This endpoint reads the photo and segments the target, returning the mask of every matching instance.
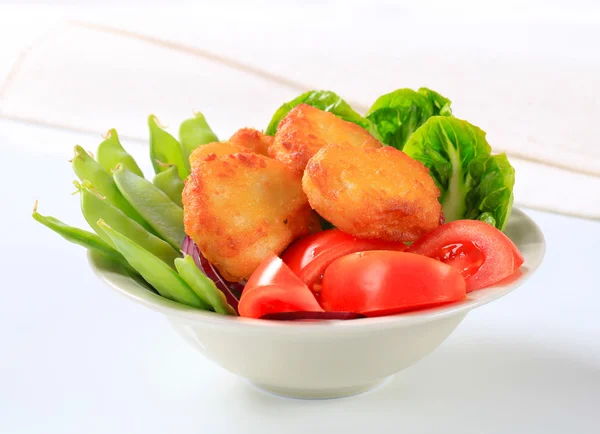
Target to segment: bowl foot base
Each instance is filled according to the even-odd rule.
[[[353,386],[336,388],[311,389],[282,387],[258,383],[252,383],[253,385],[262,390],[279,396],[291,398],[306,399],[330,399],[347,397],[360,394],[371,390],[384,383],[387,379],[385,378],[377,381],[365,384]]]

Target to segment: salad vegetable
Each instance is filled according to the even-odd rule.
[[[441,193],[440,199],[446,221],[452,221],[466,218],[471,219],[481,219],[490,223],[502,230],[506,225],[513,202],[514,170],[504,154],[491,156],[491,146],[487,142],[485,132],[468,122],[452,117],[435,116],[428,119],[409,139],[404,148],[404,152],[411,157],[423,163],[429,170]]]
[[[129,171],[122,166],[118,165],[114,172],[113,176],[119,190],[134,208],[150,225],[158,235],[176,249],[179,249],[186,235],[183,228],[183,209],[176,204],[161,190],[155,186],[149,181]]]
[[[207,277],[196,265],[194,260],[190,255],[185,255],[184,258],[179,258],[175,259],[175,265],[178,272],[183,279],[202,300],[205,304],[210,305],[215,312],[230,315],[236,315],[235,310],[228,304],[225,296],[222,292],[218,290],[214,282]]]
[[[282,256],[283,260],[306,285],[315,292],[319,292],[323,274],[331,263],[341,257],[351,253],[375,250],[387,250],[402,251],[406,249],[406,245],[401,242],[391,242],[379,240],[360,239],[349,235],[337,229],[333,229],[316,233],[299,240],[286,249]]]
[[[383,143],[402,150],[410,135],[415,131],[428,119],[433,116],[448,116],[452,114],[450,106],[451,101],[438,93],[427,88],[421,88],[417,91],[405,88],[381,96],[374,103],[365,117],[371,121],[377,130]]]
[[[494,284],[513,274],[523,263],[523,258],[513,242],[505,235],[485,222],[470,220],[463,220],[445,224],[419,239],[409,247],[408,252],[420,254],[431,257],[454,267],[461,273],[466,282],[468,292]]]
[[[278,256],[271,254],[260,265],[247,283],[240,300],[239,309],[240,315],[255,318],[259,318],[265,315],[277,312],[293,312],[297,311],[322,312],[323,310],[310,290],[289,268]]]
[[[96,157],[99,164],[104,168],[106,172],[111,173],[118,164],[120,164],[139,176],[142,177],[144,176],[142,171],[133,157],[124,149],[119,140],[118,134],[115,129],[110,129],[104,137],[104,141],[100,143],[97,150]]]
[[[180,126],[179,133],[180,142],[185,164],[188,171],[190,167],[189,162],[189,157],[191,154],[198,146],[218,141],[217,137],[208,124],[203,114],[199,112],[195,112],[193,117],[182,122]]]
[[[50,216],[43,216],[37,212],[38,202],[36,201],[32,215],[35,220],[52,230],[68,241],[79,245],[91,250],[97,251],[116,261],[127,264],[125,258],[99,236],[96,234],[85,230],[70,226],[59,220]]]
[[[75,155],[71,161],[73,169],[76,175],[82,182],[87,181],[93,186],[98,195],[102,196],[109,204],[119,209],[129,217],[151,231],[150,227],[134,208],[127,202],[118,189],[110,173],[103,169],[97,161],[80,146],[75,146]]]
[[[135,242],[161,259],[167,264],[174,268],[173,261],[179,256],[178,252],[165,241],[144,229],[141,225],[131,219],[119,209],[111,205],[94,191],[92,186],[88,184],[78,185],[79,190],[82,214],[90,226],[110,245],[115,248],[113,241],[98,225],[97,221],[102,220],[119,232],[125,234]]]
[[[349,311],[361,313],[367,316],[382,316],[419,308],[432,307],[437,305],[461,300],[466,297],[465,280],[456,269],[441,262],[423,256],[407,253],[388,251],[371,251],[350,254],[335,261],[325,270],[321,295],[321,305],[328,311]]]
[[[150,155],[154,169],[157,174],[168,169],[168,165],[173,165],[177,167],[178,173],[181,179],[185,179],[189,174],[187,159],[184,158],[180,144],[172,135],[163,129],[156,116],[150,114],[148,121],[150,136]]]
[[[190,288],[182,277],[178,274],[162,260],[148,251],[120,232],[112,228],[101,219],[97,223],[98,227],[103,231],[111,241],[115,247],[126,259],[133,268],[164,297],[177,302],[204,310],[210,310],[211,306],[198,297],[198,295]]]
[[[523,257],[511,240],[501,232],[508,220],[513,202],[514,171],[505,154],[492,155],[484,131],[451,115],[450,100],[425,87],[418,90],[400,89],[378,98],[364,118],[331,91],[310,91],[278,108],[265,133],[244,127],[221,143],[200,112],[181,124],[178,140],[160,126],[155,116],[149,116],[151,160],[156,174],[152,182],[145,179],[135,159],[122,147],[116,130],[110,129],[95,157],[77,145],[71,166],[76,174],[82,214],[95,233],[69,226],[54,217],[41,216],[35,208],[32,217],[64,238],[124,265],[130,275],[163,297],[197,309],[266,320],[353,320],[372,316],[391,315],[463,300],[468,292],[494,285],[514,274],[523,263]]]
[[[176,166],[169,166],[166,170],[155,175],[152,183],[161,190],[176,204],[181,207],[183,207],[182,200],[182,192],[184,187],[184,183],[178,175]]]

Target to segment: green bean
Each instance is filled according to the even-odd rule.
[[[189,174],[182,152],[179,142],[170,134],[160,126],[157,119],[154,115],[150,115],[148,119],[148,123],[150,131],[150,154],[153,166],[156,174],[166,170],[167,168],[163,163],[176,166],[181,179],[185,179]]]
[[[139,214],[149,223],[159,236],[172,245],[175,249],[179,250],[186,235],[184,230],[183,219],[183,209],[176,204],[160,189],[144,178],[139,176],[128,170],[119,164],[113,173],[113,177],[117,186],[123,195]]]
[[[118,231],[126,234],[138,244],[158,257],[171,267],[174,267],[174,259],[180,256],[178,252],[174,249],[166,242],[158,237],[150,233],[135,221],[131,219],[120,210],[114,207],[100,197],[87,186],[78,185],[81,197],[81,207],[84,218],[93,229],[99,235],[109,244],[114,248],[116,248],[112,240],[103,230],[98,227],[97,222],[100,218],[104,220]]]
[[[110,173],[106,171],[80,146],[75,146],[75,155],[72,161],[72,166],[75,173],[82,182],[86,180],[89,181],[97,193],[105,198],[108,203],[119,209],[132,219],[143,226],[149,231],[153,231],[152,229],[127,201],[119,191]]]
[[[157,290],[160,295],[168,299],[190,306],[206,310],[210,310],[210,306],[203,302],[177,273],[157,257],[126,236],[120,231],[115,230],[102,220],[99,220],[96,225],[103,230],[110,239],[115,247],[127,260],[132,267],[149,283]]]
[[[111,173],[117,164],[121,164],[134,173],[140,176],[144,176],[142,171],[133,157],[125,150],[121,144],[116,130],[111,128],[106,135],[104,140],[99,146],[96,154],[96,158],[99,164],[109,173]]]
[[[41,215],[37,211],[38,202],[36,200],[32,216],[35,220],[55,232],[68,241],[91,250],[95,250],[103,254],[112,259],[127,265],[125,258],[108,244],[101,237],[94,233],[68,225],[54,217]]]
[[[212,307],[215,312],[227,315],[236,315],[235,310],[227,303],[225,295],[215,286],[214,282],[203,273],[199,269],[191,256],[187,255],[183,258],[179,258],[175,260],[175,265],[179,274],[183,279],[204,302]]]
[[[179,136],[182,150],[186,165],[189,171],[189,155],[200,145],[218,141],[217,137],[208,124],[203,114],[199,112],[194,113],[194,117],[186,120],[180,125]]]
[[[168,166],[168,169],[156,175],[153,180],[153,184],[165,193],[173,202],[182,207],[183,207],[182,200],[182,192],[185,185],[177,173],[177,168],[174,166]]]

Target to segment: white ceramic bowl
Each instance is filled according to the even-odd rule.
[[[91,266],[98,276],[110,286],[135,301],[164,314],[180,335],[205,356],[231,372],[246,378],[260,387],[280,395],[307,398],[328,398],[352,395],[372,388],[388,377],[410,366],[437,348],[452,332],[471,310],[504,296],[519,286],[534,273],[542,261],[545,250],[544,238],[538,226],[520,210],[514,209],[506,230],[507,235],[516,243],[526,260],[516,275],[501,284],[471,293],[461,302],[426,310],[392,316],[345,321],[312,323],[300,322],[279,322],[224,316],[187,307],[160,297],[119,271],[118,267],[93,254],[89,256]]]

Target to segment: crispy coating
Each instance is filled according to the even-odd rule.
[[[268,149],[274,138],[265,135],[258,131],[250,128],[244,128],[239,130],[231,136],[230,140],[225,142],[214,142],[199,146],[192,153],[189,158],[191,167],[195,161],[200,159],[204,159],[208,156],[213,153],[217,156],[224,156],[239,153],[250,152],[268,156]]]
[[[229,141],[230,143],[237,144],[244,146],[252,152],[266,156],[269,156],[268,151],[269,146],[273,143],[273,137],[265,135],[259,131],[251,128],[242,128],[232,135]]]
[[[440,225],[441,207],[438,198],[440,193],[424,164],[410,158],[403,152],[388,146],[376,149],[368,149],[336,145],[332,145],[320,150],[308,163],[303,178],[303,188],[312,207],[322,216],[343,231],[358,237],[370,239],[374,238],[392,241],[411,241]]]
[[[315,216],[302,189],[301,177],[276,160],[253,153],[238,153],[219,157],[213,153],[204,158],[195,160],[183,193],[185,231],[196,243],[204,256],[213,263],[227,280],[234,281],[248,278],[264,258],[270,253],[279,254],[295,239],[308,233],[315,225]]]
[[[323,111],[305,104],[300,104],[290,111],[286,117],[279,124],[273,143],[269,148],[269,155],[274,158],[284,163],[293,170],[299,173],[303,171],[309,159],[323,147],[332,144],[348,145],[361,148],[378,148],[382,146],[368,131],[358,125],[344,120],[331,113]]]
[[[245,146],[239,144],[228,142],[213,142],[197,147],[192,153],[189,158],[190,164],[193,167],[199,161],[203,160],[213,154],[219,157],[239,153],[250,152]]]

